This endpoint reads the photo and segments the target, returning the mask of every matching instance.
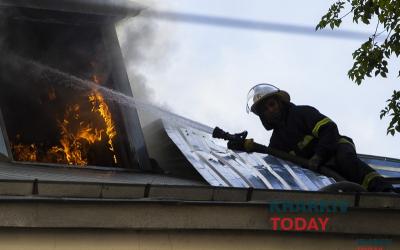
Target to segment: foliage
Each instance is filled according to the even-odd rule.
[[[358,24],[361,22],[367,25],[376,21],[376,26],[374,34],[356,50],[352,54],[354,61],[352,68],[347,72],[350,79],[360,85],[365,77],[380,76],[386,79],[388,72],[388,61],[392,56],[398,58],[400,54],[400,0],[339,0],[330,6],[328,11],[321,19],[319,23],[316,27],[316,30],[323,29],[328,26],[332,29],[337,28],[341,25],[343,18],[352,13],[354,22]],[[387,129],[387,133],[393,135],[397,132],[400,132],[400,91],[394,90],[393,95],[387,101],[387,106],[381,112],[380,116],[381,120],[385,116],[391,116],[392,118]],[[375,39],[383,34],[385,39]],[[400,70],[398,76],[400,76]]]

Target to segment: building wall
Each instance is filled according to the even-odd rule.
[[[358,249],[359,245],[357,243],[357,239],[365,239],[369,237],[348,236],[327,234],[310,234],[278,233],[261,231],[217,230],[165,231],[112,230],[76,229],[6,229],[4,228],[0,230],[0,249],[15,250],[26,250],[35,249],[46,250],[55,249],[59,250],[70,249],[78,250],[82,249],[89,250],[109,250],[113,249],[146,250],[162,249],[175,250],[183,250],[192,249],[196,250],[205,249],[211,250],[215,249],[222,250],[227,249],[231,250],[242,249],[305,249],[314,250],[336,249]],[[393,242],[381,249],[400,249],[399,239],[391,239]],[[373,236],[374,239],[387,239],[389,238]]]

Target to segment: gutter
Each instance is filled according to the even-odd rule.
[[[308,220],[317,216],[329,217],[329,223],[325,232],[312,232],[306,231],[297,233],[360,235],[387,235],[400,236],[400,200],[397,195],[377,193],[333,193],[271,190],[201,186],[180,186],[141,184],[134,185],[118,184],[62,182],[29,182],[1,181],[0,186],[0,228],[87,228],[110,229],[167,230],[244,230],[274,231],[270,219],[277,216],[292,217],[302,217]],[[344,213],[336,213],[316,214],[308,212],[287,212],[278,215],[270,209],[271,204],[278,201],[304,202],[317,201],[343,201],[349,204],[348,210]],[[37,185],[36,194],[32,194],[32,185]]]

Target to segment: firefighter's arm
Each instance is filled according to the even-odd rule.
[[[339,134],[337,126],[331,119],[322,114],[316,109],[311,107],[307,107],[304,112],[306,125],[309,134],[314,138],[318,139],[318,143],[316,147],[315,154],[319,157],[322,162],[328,159],[333,153],[335,149],[337,141],[339,137]]]
[[[244,151],[248,153],[257,152],[262,153],[266,153],[266,146],[255,142],[254,141],[253,139],[245,139],[240,141],[238,140],[233,140],[229,141],[227,145],[229,149],[234,150]]]
[[[318,132],[314,136],[319,139],[318,145],[317,145],[315,153],[321,157],[323,161],[330,157],[334,152],[339,135],[338,129],[336,124],[332,121],[330,119],[330,121],[321,127],[320,128]]]

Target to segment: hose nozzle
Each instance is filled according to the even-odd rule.
[[[247,136],[248,132],[246,131],[244,131],[240,133],[235,134],[231,134],[225,131],[218,127],[215,127],[212,134],[212,137],[215,138],[231,141],[240,140],[244,140]]]

